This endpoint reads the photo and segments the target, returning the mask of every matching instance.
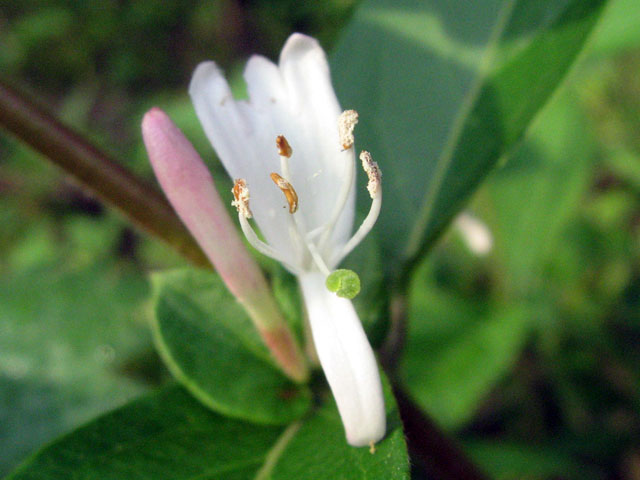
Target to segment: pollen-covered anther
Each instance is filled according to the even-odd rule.
[[[244,179],[236,179],[232,192],[234,196],[234,200],[232,202],[232,206],[236,207],[239,214],[245,218],[252,218],[252,213],[249,207],[249,198],[250,200],[249,190]]]
[[[276,144],[278,149],[279,155],[288,158],[292,157],[292,149],[285,137],[282,135],[276,136]]]
[[[359,157],[362,163],[363,168],[368,177],[368,183],[367,188],[372,199],[375,199],[378,195],[380,191],[382,174],[378,165],[372,158],[370,153],[366,151],[362,151]]]
[[[346,110],[338,117],[338,126],[340,142],[344,150],[346,150],[352,147],[354,143],[354,137],[353,133],[355,126],[358,122],[358,113],[354,110]]]
[[[297,211],[298,205],[298,197],[296,192],[292,185],[285,179],[277,173],[271,173],[270,176],[276,185],[281,189],[285,196],[289,206],[289,213],[293,214]]]

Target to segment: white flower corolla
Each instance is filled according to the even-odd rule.
[[[468,212],[464,211],[457,216],[453,223],[471,252],[479,256],[484,256],[490,253],[493,246],[493,236],[487,225],[478,218]]]
[[[279,261],[299,279],[317,353],[337,404],[349,444],[356,446],[372,445],[384,436],[386,425],[382,387],[376,360],[351,301],[330,292],[325,285],[325,278],[366,235],[375,223],[381,206],[380,170],[366,151],[359,157],[369,180],[368,188],[372,201],[369,214],[353,236],[356,165],[353,134],[358,115],[352,109],[342,113],[332,86],[326,56],[316,40],[302,34],[293,34],[286,42],[277,65],[261,56],[251,56],[244,71],[249,97],[248,101],[234,99],[222,72],[213,62],[202,63],[196,69],[190,87],[190,94],[205,132],[230,176],[236,180],[233,190],[234,202],[242,229],[250,243],[261,252]],[[252,227],[254,221],[261,235]]]

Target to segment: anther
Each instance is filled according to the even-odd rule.
[[[276,143],[279,153],[280,156],[285,156],[283,157],[290,158],[292,155],[292,149],[289,144],[285,137],[283,135],[279,135],[276,139]]]
[[[285,179],[276,173],[271,173],[270,176],[276,185],[281,189],[285,196],[289,206],[289,213],[293,214],[297,211],[298,205],[298,197],[296,192],[292,185]]]
[[[249,207],[249,190],[244,179],[236,179],[232,192],[234,196],[234,199],[231,204],[235,207],[240,215],[245,218],[252,218],[252,213]]]
[[[344,150],[346,150],[352,147],[354,143],[354,137],[353,133],[355,126],[358,122],[358,113],[354,110],[346,110],[338,117],[338,126],[340,142]]]
[[[367,188],[372,199],[374,199],[378,196],[380,189],[382,175],[378,165],[372,158],[370,153],[366,151],[362,151],[359,157],[362,163],[363,168],[368,177],[368,183]]]

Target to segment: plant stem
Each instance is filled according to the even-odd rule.
[[[391,296],[389,308],[390,326],[386,338],[379,351],[380,356],[380,360],[386,372],[393,377],[405,343],[407,332],[407,295],[396,291]]]
[[[102,199],[116,208],[135,224],[153,235],[160,238],[194,264],[201,267],[211,268],[210,263],[176,215],[172,208],[160,192],[123,167],[77,133],[65,126],[42,108],[0,79],[0,125],[60,167],[67,173]]]
[[[478,469],[471,461],[431,419],[426,416],[400,386],[394,384],[394,392],[402,421],[411,459],[416,465],[424,468],[434,479],[447,480],[488,480],[487,476]]]

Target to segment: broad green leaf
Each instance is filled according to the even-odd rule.
[[[640,46],[640,30],[636,19],[640,18],[640,4],[635,0],[610,0],[600,25],[594,34],[594,38],[589,47],[589,53],[599,55],[614,54],[626,50],[630,50]]]
[[[70,255],[64,264],[41,265],[19,274],[5,275],[0,283],[0,446],[0,475],[6,472],[21,459],[40,445],[146,390],[146,385],[124,376],[124,371],[136,367],[138,358],[153,348],[141,307],[148,294],[147,281],[141,273],[127,266],[101,261],[88,266],[74,266]]]
[[[258,425],[222,416],[204,407],[180,387],[172,386],[133,402],[84,426],[40,451],[18,468],[7,480],[45,479],[50,480],[89,480],[93,479],[112,480],[152,479],[157,480],[241,480],[252,478],[259,480],[341,480],[408,479],[408,458],[396,406],[392,397],[386,398],[390,433],[378,444],[375,454],[369,453],[368,447],[356,449],[347,445],[335,405],[332,400],[304,420],[295,422],[287,427]]]
[[[154,276],[155,305],[154,337],[161,355],[176,378],[203,403],[219,413],[260,423],[282,424],[298,418],[309,409],[311,398],[307,387],[296,385],[287,379],[274,364],[267,349],[263,345],[246,313],[215,274],[192,270],[181,270]]]
[[[535,446],[530,444],[520,444],[509,442],[470,441],[465,443],[466,449],[472,458],[477,463],[495,479],[519,479],[526,478],[532,480],[554,478],[578,478],[586,480],[600,479],[604,477],[603,472],[599,471],[594,466],[585,465],[585,462],[572,457],[567,448],[560,448],[556,445]]]
[[[535,283],[540,283],[545,262],[553,252],[562,228],[580,207],[580,199],[585,195],[591,180],[594,155],[593,148],[594,144],[571,92],[565,90],[541,114],[529,137],[515,153],[505,167],[492,175],[478,201],[484,208],[483,216],[487,221],[495,239],[495,256],[503,265],[507,277],[504,281],[506,288],[513,292],[524,293]]]
[[[243,480],[253,477],[264,461],[268,451],[282,431],[281,427],[261,426],[223,417],[208,410],[179,387],[169,387],[157,393],[136,401],[96,420],[45,448],[23,464],[8,480],[46,479],[51,480],[85,479],[116,480],[143,479],[165,480],[208,479]]]
[[[575,59],[602,10],[605,0],[572,0],[540,2],[536,0],[487,0],[472,2],[464,0],[370,0],[362,4],[333,56],[333,72],[339,97],[345,107],[358,109],[361,121],[356,132],[358,147],[370,150],[381,166],[384,176],[385,203],[378,226],[388,256],[385,266],[392,271],[424,252],[490,170],[517,143],[536,114],[553,92]]]
[[[410,289],[409,323],[406,347],[401,365],[404,384],[417,402],[445,428],[457,428],[470,419],[491,388],[507,373],[523,347],[529,333],[529,313],[524,307],[493,307],[465,299],[460,295],[454,295],[434,286],[427,272],[421,267]]]

